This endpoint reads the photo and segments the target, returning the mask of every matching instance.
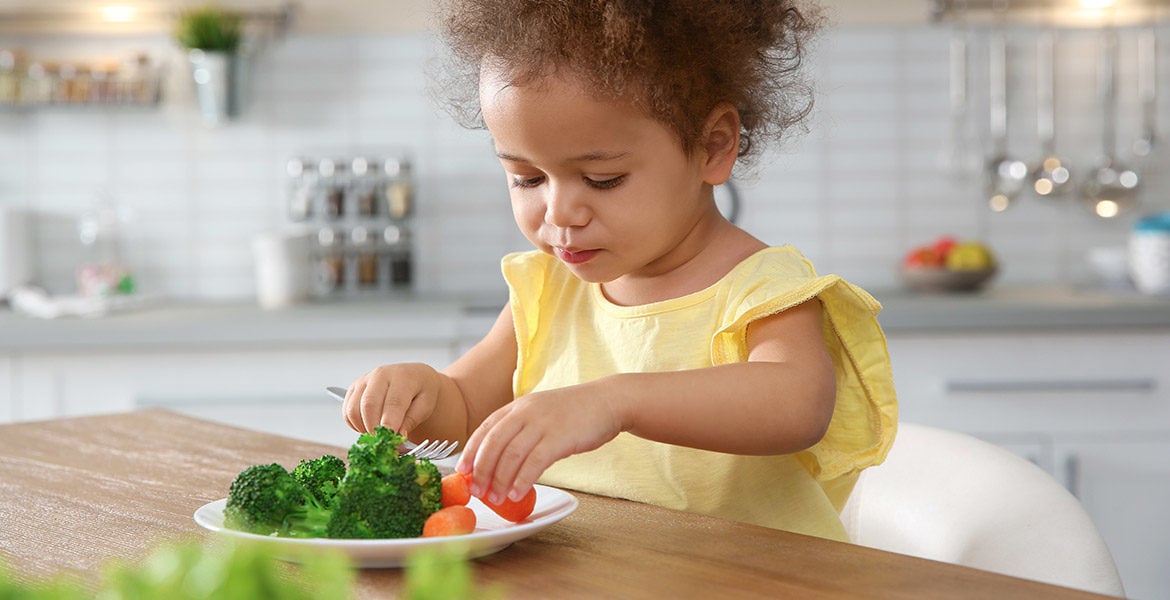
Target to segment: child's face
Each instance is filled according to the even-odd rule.
[[[705,245],[706,220],[718,218],[710,187],[704,183],[702,151],[686,154],[676,133],[626,102],[602,100],[590,96],[574,79],[553,75],[519,86],[510,85],[496,73],[485,69],[480,90],[482,112],[508,179],[514,215],[519,228],[537,248],[560,259],[581,279],[592,282],[609,282],[627,276],[655,278],[686,262]]]

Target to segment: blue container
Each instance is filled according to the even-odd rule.
[[[1163,212],[1142,218],[1135,224],[1129,240],[1129,258],[1130,274],[1136,288],[1143,293],[1154,295],[1170,294],[1170,212]]]

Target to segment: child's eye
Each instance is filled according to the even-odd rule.
[[[544,178],[543,176],[533,177],[514,176],[511,181],[512,188],[531,188],[536,186],[543,182]]]
[[[610,179],[598,180],[586,177],[585,180],[589,186],[599,189],[609,189],[615,187],[624,181],[626,175],[621,175]]]

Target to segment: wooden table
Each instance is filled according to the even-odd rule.
[[[501,582],[508,598],[589,598],[756,597],[779,598],[950,598],[1043,599],[1104,598],[1094,594],[805,536],[588,494],[577,494],[580,509],[561,522],[498,553],[473,562],[479,583]],[[197,507],[224,496],[237,472],[252,464],[279,462],[289,468],[301,460],[344,449],[234,428],[159,410],[0,426],[0,557],[20,579],[33,580],[68,572],[92,584],[109,558],[138,559],[162,541],[213,535],[193,523],[192,514]],[[391,598],[402,582],[399,569],[362,570],[355,587],[357,597]]]

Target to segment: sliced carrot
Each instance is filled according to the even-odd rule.
[[[468,481],[464,475],[460,473],[452,473],[443,477],[441,481],[441,487],[442,497],[441,502],[443,507],[456,506],[466,506],[470,500],[471,495]]]
[[[460,504],[443,508],[431,514],[425,522],[422,537],[436,537],[468,534],[474,531],[476,524],[476,516],[473,510]]]
[[[505,497],[503,502],[497,504],[491,502],[484,498],[480,500],[501,517],[509,521],[518,523],[526,519],[534,510],[536,499],[536,493],[535,488],[530,488],[529,492],[519,501],[514,501]]]

